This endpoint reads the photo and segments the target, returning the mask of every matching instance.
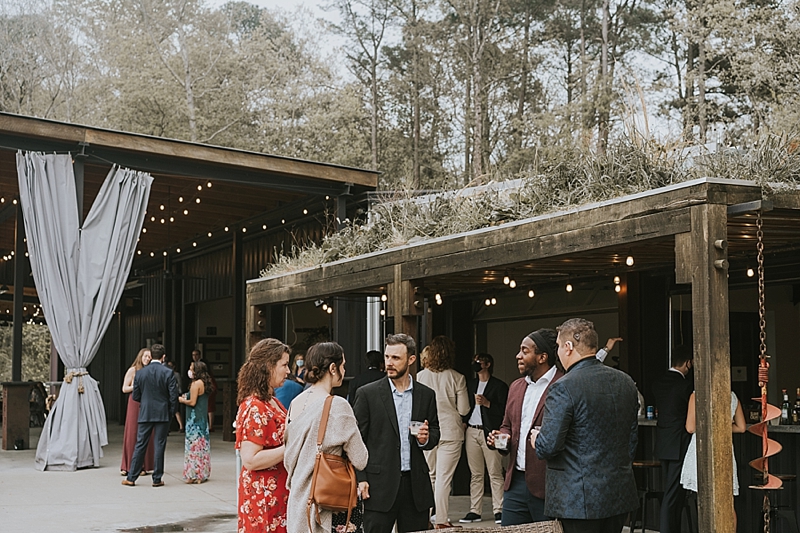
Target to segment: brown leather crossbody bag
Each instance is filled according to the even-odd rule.
[[[311,524],[311,508],[315,506],[316,522],[321,525],[319,514],[320,509],[336,512],[347,512],[347,523],[349,523],[351,512],[358,502],[357,493],[357,483],[355,471],[350,461],[345,457],[322,452],[322,444],[326,429],[333,397],[329,395],[325,401],[319,427],[317,441],[317,452],[312,477],[311,489],[307,505],[307,514],[309,531],[313,531]]]

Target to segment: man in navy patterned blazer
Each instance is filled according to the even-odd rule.
[[[591,321],[570,318],[559,327],[557,341],[559,358],[566,371],[565,376],[552,384],[547,397],[541,430],[531,432],[531,442],[539,458],[547,461],[545,504],[545,515],[561,519],[565,533],[620,533],[628,513],[638,507],[637,491],[632,468],[637,442],[637,423],[638,400],[636,387],[632,379],[622,372],[604,365],[595,357],[599,339]]]

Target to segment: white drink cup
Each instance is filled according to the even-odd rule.
[[[421,427],[422,427],[423,423],[424,422],[416,421],[411,421],[409,427],[410,434],[413,436],[417,436]]]
[[[494,436],[494,447],[499,450],[507,450],[508,445],[509,435],[501,433]]]

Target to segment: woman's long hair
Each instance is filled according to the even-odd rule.
[[[440,372],[453,368],[455,357],[455,345],[453,341],[447,337],[441,335],[433,338],[430,343],[425,349],[427,355],[425,358],[425,368],[433,372]]]
[[[251,350],[247,360],[240,370],[238,376],[238,394],[237,403],[241,404],[248,396],[254,396],[264,401],[270,400],[274,393],[273,389],[270,383],[272,374],[277,364],[284,354],[291,354],[291,348],[277,339],[267,338],[258,342]]]
[[[211,393],[213,390],[213,383],[206,364],[202,361],[192,361],[191,368],[193,377],[193,381],[199,380],[203,382],[204,388],[204,393]]]
[[[141,370],[145,366],[143,362],[143,358],[144,354],[150,351],[148,348],[144,348],[139,351],[132,364],[130,368],[134,368],[137,371]]]

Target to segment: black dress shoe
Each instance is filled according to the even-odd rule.
[[[157,481],[159,482],[153,482],[152,486],[155,487],[161,487],[165,485],[166,484],[162,481]]]

